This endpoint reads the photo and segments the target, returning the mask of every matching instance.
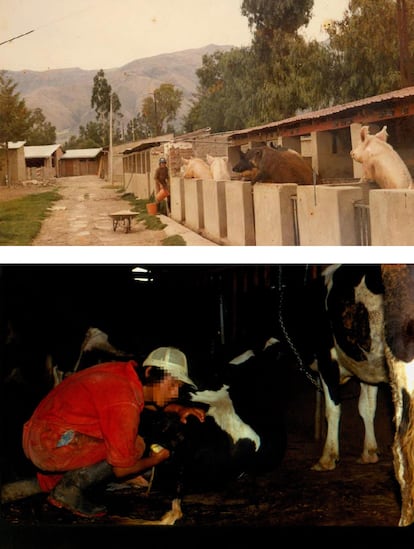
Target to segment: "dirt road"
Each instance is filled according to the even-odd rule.
[[[96,176],[80,176],[75,177],[60,178],[50,183],[27,182],[21,185],[10,187],[0,186],[0,201],[7,201],[42,192],[56,190],[64,197],[52,205],[49,215],[43,223],[39,233],[32,243],[33,246],[162,246],[165,239],[169,237],[178,235],[182,237],[185,246],[217,246],[212,242],[206,239],[165,215],[159,215],[161,223],[166,226],[161,230],[147,230],[145,223],[132,218],[131,231],[127,233],[123,225],[119,225],[114,232],[113,220],[109,215],[115,212],[129,210],[129,202],[123,199],[118,186],[112,187]]]
[[[41,230],[31,245],[38,246],[155,246],[160,246],[166,235],[164,231],[147,230],[144,223],[133,220],[129,234],[120,226],[114,232],[112,219],[109,214],[117,211],[129,209],[129,203],[123,199],[116,186],[110,187],[100,178],[93,176],[78,176],[80,177],[59,178],[55,187],[63,197],[51,207],[51,215],[43,222]]]

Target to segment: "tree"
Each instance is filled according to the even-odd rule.
[[[350,0],[348,9],[345,13],[344,18],[329,27],[330,47],[334,55],[333,72],[332,77],[336,84],[336,101],[343,102],[354,100],[386,92],[402,86],[400,67],[399,38],[397,19],[397,4],[395,0]],[[414,42],[414,6],[411,2],[406,11],[409,51],[413,52]],[[413,53],[408,63],[411,69],[410,77],[412,82]]]
[[[19,93],[15,91],[17,84],[13,82],[11,78],[7,77],[4,73],[0,73],[0,143],[4,144],[5,150],[4,158],[5,166],[5,181],[6,185],[10,179],[9,165],[8,142],[22,140],[29,128],[30,124],[30,112],[25,103],[24,99],[21,99]]]
[[[171,123],[175,120],[182,101],[183,92],[172,85],[168,83],[163,83],[149,96],[143,100],[141,112],[142,120],[151,135],[160,135],[165,131],[173,130]]]
[[[184,130],[190,132],[202,127],[211,127],[213,132],[218,132],[235,129],[241,129],[252,121],[251,115],[254,110],[252,106],[256,93],[255,68],[252,63],[252,59],[249,50],[244,48],[238,49],[234,48],[229,52],[215,52],[210,55],[204,55],[202,59],[202,65],[196,72],[199,82],[192,101],[192,105],[184,121]]]
[[[258,34],[265,33],[271,36],[272,32],[277,29],[281,29],[288,33],[292,33],[298,30],[302,26],[307,25],[310,21],[314,0],[243,0],[241,7],[241,14],[247,17],[249,26]]]
[[[27,133],[26,141],[26,145],[43,145],[54,144],[56,141],[56,128],[51,123],[47,121],[41,109],[36,107],[30,114],[30,127]]]
[[[24,139],[31,124],[30,111],[26,106],[24,99],[20,99],[20,94],[15,91],[18,83],[14,83],[11,78],[7,77],[4,73],[0,73],[0,143],[6,143],[9,141],[16,141]]]
[[[123,116],[120,111],[121,105],[118,95],[113,91],[106,78],[104,72],[101,68],[94,78],[91,99],[91,107],[95,109],[96,115],[96,119],[101,127],[101,134],[100,145],[106,145],[109,141],[109,128],[111,111],[112,111],[113,137],[115,142],[120,141],[121,132],[120,131],[120,120]]]
[[[94,148],[101,147],[102,145],[101,125],[95,121],[90,121],[84,126],[79,126],[79,136],[71,136],[69,140],[65,143],[64,147],[67,149],[86,148]]]
[[[150,136],[148,129],[140,112],[136,117],[129,121],[127,125],[124,137],[124,142],[134,141],[140,139],[146,138]]]
[[[214,131],[223,131],[256,125],[286,118],[308,110],[314,110],[390,91],[414,81],[414,2],[406,0],[351,0],[342,20],[333,22],[327,30],[329,39],[324,42],[306,41],[297,30],[308,23],[313,3],[308,0],[243,0],[241,9],[254,33],[251,47],[204,57],[202,66],[197,72],[199,84],[184,124],[187,132],[210,125]]]
[[[95,109],[97,121],[103,119],[108,120],[110,111],[111,93],[112,95],[112,111],[114,115],[120,113],[121,105],[118,95],[114,92],[112,94],[112,88],[108,83],[103,70],[101,68],[94,77],[91,101],[91,107]]]

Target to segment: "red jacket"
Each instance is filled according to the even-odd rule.
[[[140,417],[144,402],[142,385],[135,370],[137,363],[133,361],[104,363],[85,369],[70,376],[57,386],[40,402],[29,421],[24,425],[23,447],[26,454],[38,468],[47,471],[63,471],[91,464],[105,458],[112,466],[125,467],[133,466],[141,456],[135,446],[135,442],[138,432]],[[72,432],[87,435],[76,440],[71,438]]]

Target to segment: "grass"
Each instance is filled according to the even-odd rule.
[[[185,241],[181,235],[171,235],[163,240],[162,243],[163,246],[186,246],[186,242]]]
[[[157,215],[152,215],[147,213],[146,205],[152,200],[136,199],[133,193],[126,193],[121,197],[130,203],[130,207],[132,211],[137,211],[137,219],[144,222],[147,229],[154,230],[163,230],[167,225],[161,221]],[[162,246],[186,246],[186,243],[182,236],[178,235],[171,235],[162,241]],[[161,203],[160,207],[161,211],[160,213],[167,214],[165,203]]]
[[[126,193],[121,197],[130,203],[132,211],[137,211],[137,219],[144,222],[147,229],[154,230],[163,230],[167,225],[161,222],[158,216],[147,214],[146,204],[151,200],[140,199],[136,199],[132,193]],[[162,241],[162,246],[186,246],[186,243],[182,236],[178,235],[171,235]],[[167,215],[165,203],[161,203],[160,208],[163,211],[159,212]]]
[[[147,213],[146,204],[150,201],[143,199],[136,199],[132,193],[129,193],[122,196],[123,199],[127,200],[130,204],[130,209],[137,212],[137,219],[144,222],[147,228],[151,230],[160,230],[164,229],[167,225],[161,222],[159,218],[155,215],[151,215]]]
[[[39,232],[43,221],[49,214],[48,207],[63,197],[56,191],[50,191],[37,194],[33,194],[25,197],[4,202],[0,202],[0,245],[5,246],[25,246],[30,245]]]

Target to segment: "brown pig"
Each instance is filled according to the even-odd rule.
[[[350,151],[351,158],[363,165],[363,175],[360,182],[375,181],[380,188],[391,189],[412,188],[412,178],[407,166],[396,151],[387,141],[388,135],[387,131],[387,126],[384,126],[381,131],[373,135],[369,134],[369,126],[361,126],[360,141],[356,147]]]
[[[293,150],[282,147],[275,149],[268,146],[262,146],[250,149],[245,153],[241,153],[239,163],[232,167],[234,172],[244,173],[248,171],[253,171],[251,182],[253,184],[257,182],[290,183],[294,183],[308,185],[320,183],[320,178],[318,174],[314,173],[312,167],[300,154]]]

